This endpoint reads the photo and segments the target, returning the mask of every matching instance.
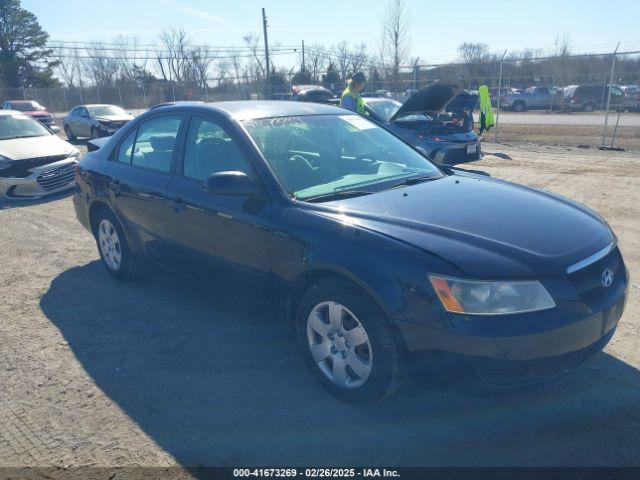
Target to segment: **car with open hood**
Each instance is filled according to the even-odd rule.
[[[367,116],[390,130],[425,153],[437,165],[453,165],[475,161],[481,159],[481,139],[473,130],[473,112],[478,100],[478,96],[461,90],[454,85],[434,84],[416,92],[403,103],[387,98],[363,97]]]
[[[80,137],[96,138],[113,135],[117,130],[134,118],[130,113],[128,113],[120,107],[115,105],[101,104],[91,104],[89,105],[80,105],[72,109],[63,119],[63,128],[68,139],[73,140]]]
[[[57,133],[60,128],[55,126],[55,121],[52,114],[43,106],[37,102],[32,100],[8,100],[3,103],[3,110],[12,110],[19,111],[27,115],[53,130]]]
[[[63,140],[44,126],[23,112],[7,110],[0,110],[0,199],[34,199],[69,189],[74,186],[74,170],[79,158],[79,150]]]
[[[604,219],[587,207],[557,195],[452,168],[439,168],[406,142],[377,123],[339,107],[305,102],[248,101],[165,105],[145,112],[81,159],[77,172],[77,187],[73,200],[78,219],[94,237],[102,263],[108,274],[122,280],[134,278],[142,262],[158,264],[245,299],[284,323],[296,336],[302,356],[317,379],[333,394],[352,402],[376,402],[394,392],[417,364],[436,365],[456,383],[463,370],[490,386],[519,387],[562,376],[600,351],[613,335],[625,305],[629,279],[614,233]],[[417,382],[431,382],[430,374],[415,373]]]

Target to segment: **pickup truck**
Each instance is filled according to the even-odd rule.
[[[528,88],[522,92],[511,92],[501,95],[500,100],[500,107],[518,112],[535,109],[551,109],[558,106],[560,97],[559,92],[556,88],[552,87],[534,86]]]

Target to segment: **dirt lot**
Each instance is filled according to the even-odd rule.
[[[472,395],[452,389],[432,389],[426,380],[417,380],[384,404],[365,408],[352,407],[329,397],[306,371],[295,348],[284,331],[274,328],[265,314],[202,289],[181,277],[154,271],[135,283],[117,283],[102,270],[92,238],[76,223],[70,198],[0,210],[0,466],[170,466],[284,464],[515,466],[640,465],[640,210],[640,155],[562,148],[485,144],[486,158],[466,168],[563,194],[585,203],[605,216],[617,233],[632,277],[629,302],[620,326],[609,347],[567,380],[541,389],[509,395]]]

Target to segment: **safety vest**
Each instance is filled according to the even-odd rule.
[[[352,80],[349,80],[348,85],[345,89],[342,94],[341,99],[343,99],[347,96],[352,96],[355,101],[356,105],[356,112],[362,115],[365,115],[365,105],[363,100],[359,92],[355,91],[352,84]]]

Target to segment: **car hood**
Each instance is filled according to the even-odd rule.
[[[48,135],[44,136],[5,140],[0,140],[0,155],[4,156],[13,161],[41,157],[54,156],[73,153],[77,151],[75,147],[59,138],[57,135]]]
[[[596,213],[573,201],[548,193],[478,175],[452,175],[425,183],[386,191],[371,195],[314,205],[321,208],[321,214],[331,216],[344,223],[347,218],[350,223],[415,246],[445,260],[467,275],[482,278],[525,278],[564,274],[569,266],[593,254],[613,241],[614,237],[608,225]]]
[[[407,99],[394,115],[389,120],[390,122],[407,115],[415,114],[439,112],[453,99],[461,93],[461,89],[456,85],[434,84],[420,90]]]
[[[40,117],[51,116],[51,114],[47,111],[43,111],[37,110],[39,111],[26,111],[22,112],[22,113],[31,117]]]
[[[133,116],[127,114],[121,115],[123,114],[119,114],[117,115],[109,115],[95,116],[96,121],[97,120],[116,121],[129,121],[133,119]]]

